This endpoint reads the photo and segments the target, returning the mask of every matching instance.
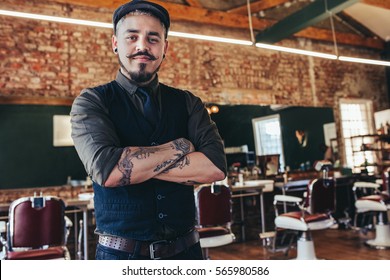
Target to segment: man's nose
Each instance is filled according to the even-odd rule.
[[[149,47],[148,43],[146,39],[139,39],[137,42],[137,43],[136,47],[137,51],[144,51],[149,49]]]

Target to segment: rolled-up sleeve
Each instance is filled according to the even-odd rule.
[[[214,121],[212,121],[203,103],[200,98],[187,91],[186,102],[187,100],[187,109],[189,113],[188,130],[189,136],[189,140],[194,144],[196,151],[202,152],[212,163],[227,175],[226,156],[224,150],[224,145]]]
[[[108,116],[108,111],[101,99],[92,89],[87,89],[82,91],[80,95],[74,100],[71,111],[72,138],[77,152],[87,172],[92,178],[96,182],[102,186],[104,183],[119,160],[123,150],[120,146],[120,142],[112,122]]]

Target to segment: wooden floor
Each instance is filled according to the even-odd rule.
[[[317,258],[331,260],[390,260],[390,249],[379,250],[371,248],[365,245],[364,241],[373,238],[373,231],[366,234],[349,229],[345,230],[337,229],[328,229],[320,231],[313,231],[312,235],[315,247]],[[213,248],[209,250],[210,259],[215,260],[254,260],[271,259],[269,260],[291,259],[296,257],[296,250],[295,246],[289,253],[287,257],[282,253],[272,253],[263,246],[260,239],[255,241],[239,242],[217,248]]]

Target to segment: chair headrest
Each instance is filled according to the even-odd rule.
[[[32,197],[31,200],[32,204],[32,208],[44,208],[45,206],[45,201],[44,197],[40,196],[41,197]]]
[[[321,161],[316,161],[314,165],[315,170],[319,171],[323,171],[324,170],[329,171],[332,167],[333,166],[331,162],[326,160],[319,160]]]
[[[212,184],[211,187],[211,193],[215,194],[219,194],[221,191],[221,185]]]

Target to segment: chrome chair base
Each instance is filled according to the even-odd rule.
[[[376,235],[375,239],[368,240],[364,243],[368,246],[377,249],[390,249],[390,225],[386,224],[378,224],[380,225],[376,225]]]
[[[298,240],[297,249],[297,256],[296,260],[318,260],[318,258],[316,256],[315,251],[314,244],[312,240],[300,240],[302,239]]]

